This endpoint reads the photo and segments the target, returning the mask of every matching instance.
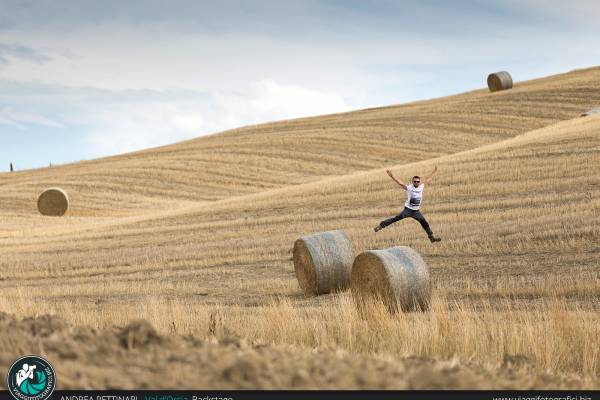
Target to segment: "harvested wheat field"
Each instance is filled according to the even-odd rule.
[[[178,387],[179,379],[199,387],[232,388],[600,388],[600,114],[578,117],[600,103],[600,68],[591,68],[517,84],[510,90],[491,93],[486,89],[423,102],[246,127],[161,148],[63,166],[0,175],[0,311],[8,313],[0,318],[0,375],[5,373],[11,360],[25,352],[46,354],[57,370],[59,387],[72,388],[85,381],[86,388],[125,387]],[[432,291],[428,312],[389,314],[384,304],[372,303],[366,317],[358,313],[349,291],[313,297],[304,295],[297,282],[292,257],[293,242],[301,235],[343,229],[353,243],[355,253],[404,245],[415,249],[428,265]],[[390,165],[403,180],[429,173],[436,164],[440,171],[426,191],[423,211],[442,243],[431,244],[415,221],[403,221],[375,234],[372,229],[379,221],[401,211],[406,195],[383,172]],[[69,213],[61,218],[41,216],[36,209],[37,195],[47,187],[62,187],[69,195]],[[207,365],[200,381],[175,373],[188,362]],[[135,377],[115,384],[123,358],[136,370]],[[94,376],[75,380],[77,365],[94,360]],[[18,341],[5,333],[17,330],[38,336]],[[109,353],[102,361],[92,356],[99,348]],[[165,366],[163,371],[140,367],[149,363]],[[139,317],[151,324],[130,324]]]

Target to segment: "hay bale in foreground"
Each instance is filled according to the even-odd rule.
[[[391,312],[401,311],[424,311],[429,308],[431,293],[431,287],[428,267],[418,252],[407,246],[400,246],[388,249],[366,251],[357,256],[352,267],[351,286],[352,295],[359,309],[363,308],[370,300],[382,301]]]
[[[41,195],[39,196],[37,204],[39,212],[43,215],[48,216],[63,216],[67,212],[69,205],[69,200],[65,191],[59,188],[50,188],[43,191]]]
[[[513,87],[513,81],[511,75],[505,71],[501,71],[488,75],[487,80],[487,84],[490,91],[493,92],[510,89]]]
[[[597,107],[581,114],[582,117],[587,116],[589,116],[595,114],[600,113],[600,107]]]
[[[354,252],[352,243],[345,233],[340,230],[318,233],[301,237],[294,242],[293,257],[295,272],[300,286],[306,294],[315,295],[323,294],[346,289],[350,286],[351,271],[354,258]]]

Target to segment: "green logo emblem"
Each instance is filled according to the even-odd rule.
[[[7,385],[12,396],[18,400],[44,400],[50,397],[55,387],[56,382],[54,369],[48,361],[40,357],[34,356],[26,356],[15,361],[9,370],[7,381]]]

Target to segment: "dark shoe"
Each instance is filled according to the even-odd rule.
[[[377,232],[381,230],[383,228],[379,225],[374,228],[374,232]]]
[[[441,240],[441,238],[440,237],[436,237],[432,235],[433,236],[429,236],[429,240],[433,243],[436,242],[440,242]]]

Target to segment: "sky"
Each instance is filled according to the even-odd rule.
[[[8,170],[11,161],[18,170],[112,155],[185,140],[249,124],[409,102],[485,87],[488,73],[506,69],[518,81],[600,64],[600,1],[509,0],[501,1],[304,0],[209,1],[197,0],[102,0],[0,0],[0,172]]]

